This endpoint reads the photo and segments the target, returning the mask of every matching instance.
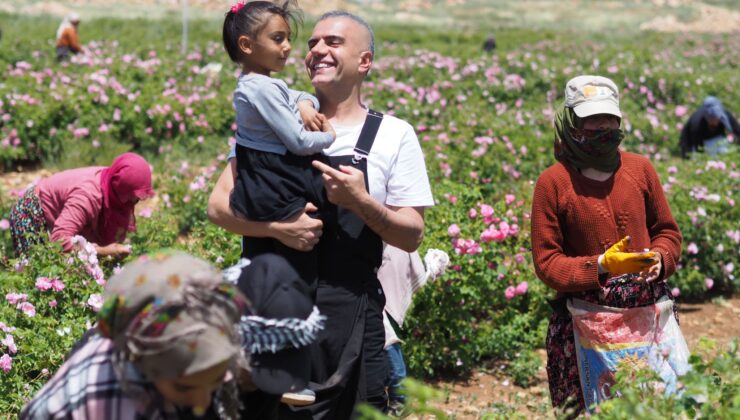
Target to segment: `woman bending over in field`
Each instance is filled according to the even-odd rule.
[[[64,171],[43,179],[34,187],[29,188],[24,195],[11,209],[10,218],[11,233],[15,250],[19,255],[26,254],[30,245],[44,240],[44,234],[48,231],[52,240],[60,242],[65,252],[73,249],[72,237],[80,235],[95,245],[98,255],[120,257],[128,255],[131,251],[129,246],[121,244],[128,232],[136,230],[134,210],[139,200],[153,196],[150,166],[144,158],[134,153],[124,153],[116,158],[110,167],[86,167]]]

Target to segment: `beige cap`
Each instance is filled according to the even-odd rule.
[[[619,107],[619,92],[615,83],[611,80],[602,76],[582,75],[572,79],[566,84],[565,93],[565,106],[573,109],[576,115],[580,118],[584,118],[592,115],[601,114],[610,114],[622,118]]]

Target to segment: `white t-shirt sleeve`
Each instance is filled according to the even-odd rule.
[[[426,169],[424,157],[417,137],[410,125],[404,123],[405,129],[399,145],[399,150],[391,167],[387,185],[386,205],[398,207],[433,207],[434,202]]]

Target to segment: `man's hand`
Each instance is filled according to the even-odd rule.
[[[289,219],[282,221],[270,222],[270,227],[275,233],[278,240],[285,245],[291,248],[301,251],[310,251],[318,242],[322,234],[323,224],[321,220],[310,217],[307,213],[311,213],[318,210],[316,206],[311,203],[307,203],[303,211]]]
[[[351,166],[339,165],[339,171],[319,161],[313,161],[313,165],[317,170],[321,171],[328,199],[332,203],[350,210],[355,211],[358,205],[361,205],[362,199],[370,196],[365,188],[364,175],[361,171]]]
[[[598,260],[599,265],[606,271],[614,275],[642,272],[658,263],[659,259],[655,252],[643,252],[639,253],[631,252],[626,252],[629,247],[631,238],[627,236],[608,249],[605,253],[600,256]]]

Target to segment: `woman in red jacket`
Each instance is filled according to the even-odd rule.
[[[42,239],[39,235],[48,231],[52,240],[60,242],[65,251],[73,250],[72,238],[79,234],[95,245],[98,255],[120,257],[130,254],[130,247],[120,243],[125,239],[127,232],[135,230],[134,208],[138,201],[153,196],[150,165],[144,158],[134,153],[124,153],[116,158],[110,167],[86,167],[63,171],[41,180],[35,187],[30,188],[11,210],[10,217],[11,234],[17,254],[25,254],[30,245]]]
[[[70,54],[76,54],[81,51],[77,31],[80,21],[80,17],[76,13],[72,13],[64,18],[57,31],[56,38],[56,46],[57,60],[61,62],[69,57]]]
[[[543,172],[537,181],[533,200],[531,234],[534,266],[538,277],[557,292],[549,327],[546,345],[548,357],[547,370],[552,403],[555,408],[570,410],[571,415],[577,415],[585,408],[578,372],[571,317],[565,305],[566,299],[574,297],[610,307],[633,307],[651,304],[664,296],[672,297],[665,281],[675,270],[680,255],[681,235],[664,195],[660,181],[650,162],[642,156],[618,150],[624,134],[620,128],[619,92],[612,80],[597,76],[580,76],[568,81],[565,91],[565,105],[556,116],[554,149],[557,162]]]

